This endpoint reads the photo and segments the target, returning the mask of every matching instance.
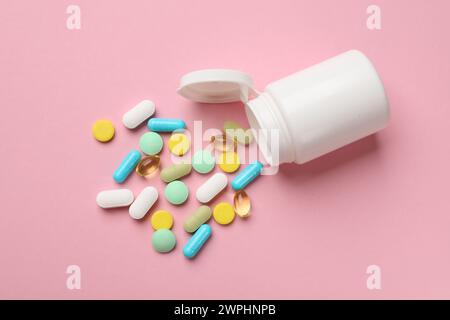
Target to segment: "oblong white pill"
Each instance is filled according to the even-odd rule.
[[[157,200],[158,198],[158,192],[156,188],[150,186],[143,189],[132,204],[129,209],[129,213],[132,218],[137,219],[142,219]]]
[[[123,115],[122,120],[125,127],[129,129],[134,129],[154,114],[155,110],[155,105],[152,101],[148,100],[143,100],[138,104],[130,110]]]
[[[224,189],[227,185],[228,181],[227,176],[223,173],[216,173],[205,182],[199,187],[196,193],[196,199],[202,203],[206,203],[210,201]]]
[[[131,190],[127,189],[114,189],[112,190],[107,190],[99,192],[96,198],[97,205],[103,208],[111,208],[122,207],[130,205],[134,201],[134,196]]]

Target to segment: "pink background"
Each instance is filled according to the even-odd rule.
[[[360,0],[268,1],[126,1],[96,0],[0,1],[0,132],[1,142],[0,191],[2,202],[0,229],[0,298],[183,298],[196,299],[219,298],[450,298],[450,205],[449,201],[450,161],[450,66],[448,1],[364,1]],[[285,165],[276,176],[264,176],[247,189],[253,200],[253,216],[247,221],[237,220],[227,228],[210,221],[215,234],[193,262],[183,258],[182,247],[188,238],[182,228],[182,220],[198,205],[192,194],[207,177],[193,174],[186,179],[192,193],[189,203],[176,209],[162,197],[155,208],[168,208],[175,216],[176,251],[166,255],[157,254],[150,245],[152,232],[148,217],[140,223],[131,219],[125,209],[108,212],[95,206],[96,192],[116,186],[110,175],[129,149],[137,147],[139,136],[147,130],[144,126],[132,133],[120,124],[121,114],[144,98],[155,100],[159,116],[184,118],[190,126],[194,120],[204,120],[204,127],[220,127],[225,119],[246,121],[241,104],[212,106],[192,104],[175,93],[180,77],[190,70],[217,67],[242,69],[252,75],[259,90],[274,80],[352,48],[364,51],[375,64],[385,83],[393,114],[387,130],[303,166]],[[118,134],[110,144],[101,144],[92,139],[90,129],[94,120],[105,117],[115,121]],[[371,31],[366,28],[366,9],[371,3],[381,6],[382,31]],[[70,3],[81,6],[82,30],[71,31],[66,28],[66,8]],[[375,263],[382,271],[382,290],[368,290],[366,268]],[[66,289],[67,265],[80,265],[82,290]],[[123,185],[138,193],[148,182],[134,175]],[[150,182],[160,188],[164,185],[156,179]],[[232,198],[229,189],[220,200]],[[168,164],[168,152],[162,156]]]

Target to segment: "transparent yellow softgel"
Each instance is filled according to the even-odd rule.
[[[171,153],[178,156],[182,156],[188,152],[190,148],[190,142],[186,135],[181,133],[173,133],[169,139],[168,144],[169,149]]]
[[[168,211],[164,210],[158,210],[152,214],[151,220],[151,224],[154,230],[165,229],[171,229],[174,221],[172,216]]]
[[[101,142],[107,142],[111,140],[114,136],[115,132],[114,124],[110,121],[105,119],[101,119],[96,121],[95,122],[92,127],[92,133],[95,139]]]
[[[219,166],[221,170],[227,173],[232,173],[238,170],[240,166],[240,160],[238,154],[235,152],[222,152],[220,156]]]

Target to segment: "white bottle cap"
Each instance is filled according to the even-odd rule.
[[[181,78],[180,85],[177,91],[178,93],[186,98],[197,102],[208,103],[224,103],[240,101],[247,102],[250,95],[254,95],[255,91],[253,87],[253,82],[251,77],[247,74],[240,71],[227,69],[206,69],[188,73]]]

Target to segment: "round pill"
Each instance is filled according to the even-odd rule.
[[[162,149],[163,145],[163,141],[161,137],[158,133],[154,132],[148,132],[141,136],[140,141],[140,147],[143,152],[148,155],[155,155],[159,153]]]
[[[240,162],[238,154],[235,152],[223,152],[220,156],[219,166],[224,172],[228,173],[232,173],[238,170],[240,166]]]
[[[115,132],[115,129],[113,123],[108,120],[102,119],[95,121],[95,122],[92,127],[92,133],[95,139],[101,142],[107,142],[111,140],[114,136]]]
[[[215,163],[215,159],[211,153],[209,151],[205,150],[200,150],[196,152],[192,158],[192,166],[197,173],[205,174],[210,172],[214,169]]]
[[[189,193],[189,191],[186,185],[186,184],[181,181],[172,181],[166,186],[165,191],[165,196],[168,201],[172,204],[177,205],[179,205],[183,203],[187,200]]]
[[[171,214],[167,211],[163,210],[159,210],[155,212],[154,212],[151,217],[151,224],[154,230],[165,229],[171,229],[173,225],[173,218]]]
[[[178,156],[182,156],[188,152],[190,147],[190,142],[186,135],[181,133],[173,133],[169,139],[168,144],[169,149],[171,153]]]
[[[153,247],[156,251],[161,253],[165,253],[169,252],[173,250],[176,244],[176,240],[175,236],[173,232],[167,229],[160,229],[156,231],[155,231],[152,237],[152,243]]]
[[[225,225],[229,224],[233,221],[235,217],[235,213],[232,205],[226,202],[222,202],[218,204],[214,208],[213,212],[213,216],[215,221],[220,224]]]

